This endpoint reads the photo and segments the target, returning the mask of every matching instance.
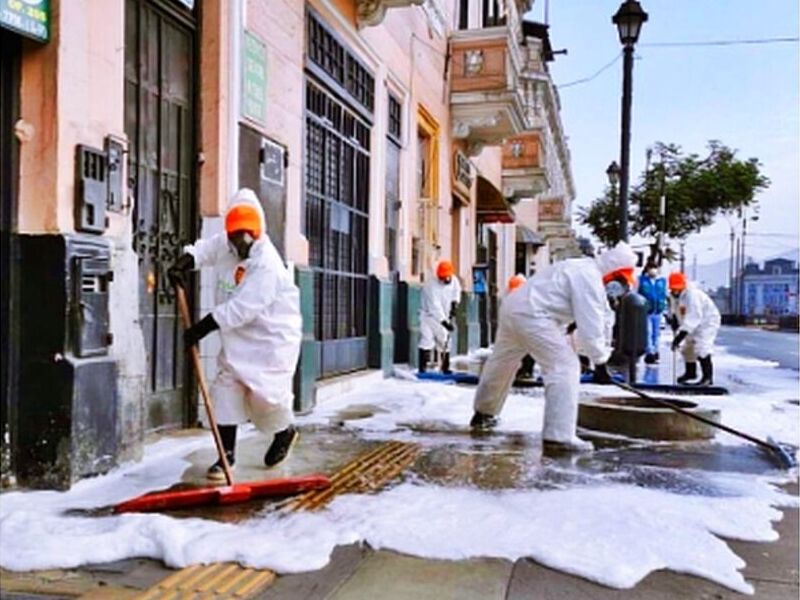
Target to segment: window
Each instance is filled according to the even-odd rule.
[[[308,59],[324,73],[345,89],[356,102],[371,113],[374,108],[374,78],[355,56],[340,42],[332,31],[310,11],[307,20],[307,51]]]
[[[390,94],[388,97],[388,134],[392,137],[399,143],[401,139],[401,121],[402,117],[401,112],[401,104],[395,97]]]
[[[483,27],[489,27],[502,26],[506,24],[505,16],[502,9],[500,0],[483,0],[483,9],[482,13],[483,21]]]
[[[469,0],[460,0],[459,5],[459,29],[464,30],[469,28]]]
[[[401,104],[391,93],[388,98],[387,109],[388,114],[386,168],[385,209],[385,254],[390,272],[396,271],[398,267],[397,246],[399,223],[400,193]]]

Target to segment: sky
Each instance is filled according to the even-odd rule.
[[[649,17],[637,43],[634,67],[631,154],[631,178],[633,183],[645,167],[645,149],[657,141],[676,143],[689,152],[704,154],[708,139],[717,139],[737,150],[740,158],[758,157],[762,164],[762,172],[771,179],[770,187],[759,195],[759,220],[747,223],[747,255],[757,260],[799,249],[800,232],[800,48],[797,42],[750,45],[698,47],[647,47],[648,43],[797,38],[799,29],[798,0],[640,0]],[[562,118],[572,157],[572,169],[577,191],[576,206],[586,206],[602,193],[607,181],[605,170],[612,160],[619,162],[622,58],[588,82],[570,86],[563,85],[593,75],[619,55],[621,47],[611,18],[621,3],[617,0],[549,0],[550,37],[554,50],[568,49],[568,55],[557,55],[549,69],[562,101]],[[730,223],[721,216],[714,225],[688,238],[686,246],[687,265],[697,256],[698,265],[712,263],[730,256]],[[527,18],[543,21],[546,0],[537,0]],[[580,235],[590,233],[574,219],[574,224]]]

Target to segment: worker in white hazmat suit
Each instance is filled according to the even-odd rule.
[[[285,459],[298,435],[293,425],[293,378],[300,350],[302,321],[299,305],[299,292],[290,273],[266,233],[265,217],[258,199],[252,190],[242,188],[231,199],[225,215],[225,231],[185,247],[184,254],[168,272],[173,283],[184,284],[187,271],[203,267],[214,267],[216,308],[184,333],[184,341],[188,348],[213,331],[219,330],[222,348],[218,356],[218,373],[211,388],[223,446],[230,464],[234,466],[237,425],[251,420],[260,430],[273,437],[264,457],[265,466],[273,467]],[[223,480],[224,474],[219,461],[208,469],[208,479]]]
[[[425,372],[427,365],[430,360],[432,350],[437,349],[441,354],[442,373],[450,373],[449,360],[450,351],[449,344],[451,335],[454,329],[455,312],[460,300],[461,292],[460,282],[454,275],[454,268],[451,262],[442,259],[437,265],[435,277],[430,277],[423,287],[421,298],[419,314],[420,324],[420,336],[418,346],[418,356],[419,372]]]
[[[474,430],[487,430],[495,425],[507,395],[520,359],[528,352],[541,367],[545,387],[545,406],[542,436],[544,447],[554,450],[591,450],[592,444],[578,438],[575,433],[578,406],[579,360],[566,335],[567,326],[574,322],[580,334],[582,349],[595,365],[595,382],[608,384],[611,380],[606,365],[611,352],[606,342],[606,292],[603,286],[621,274],[632,279],[636,256],[624,241],[596,258],[572,259],[553,264],[539,272],[517,291],[504,299],[499,316],[499,326],[493,351],[482,372],[474,401],[474,415],[470,424]]]
[[[670,305],[670,319],[675,335],[672,344],[673,353],[680,348],[685,362],[685,373],[677,379],[678,383],[705,386],[713,385],[713,372],[712,353],[715,340],[721,324],[721,316],[716,306],[709,296],[692,282],[688,282],[686,276],[678,271],[669,275],[669,287],[672,298]],[[703,375],[699,381],[692,382],[697,376],[697,362],[699,360]]]

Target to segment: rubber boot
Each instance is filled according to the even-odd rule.
[[[700,357],[699,360],[702,372],[702,376],[700,380],[692,385],[701,386],[709,386],[713,385],[713,365],[711,356],[710,354],[704,357]]]
[[[222,444],[229,466],[233,469],[235,462],[235,449],[237,433],[237,425],[219,425],[218,428]],[[207,478],[211,481],[225,481],[225,475],[221,460],[218,459],[216,463],[210,467],[207,472]]]
[[[476,410],[470,422],[471,429],[475,432],[487,432],[494,428],[498,424],[498,419],[496,416],[483,413]]]
[[[697,377],[697,362],[686,362],[685,367],[686,368],[685,373],[681,376],[677,378],[677,383],[687,385],[689,382]]]
[[[441,357],[441,372],[444,374],[451,374],[452,372],[450,368],[450,352],[442,352]]]
[[[271,468],[283,462],[287,457],[292,447],[299,437],[299,432],[291,425],[283,430],[275,433],[273,440],[267,450],[264,457],[264,463],[267,468]]]
[[[418,351],[418,373],[425,373],[430,359],[431,351],[420,348]]]
[[[530,355],[526,355],[521,361],[521,365],[517,372],[516,377],[518,379],[531,379],[533,376],[533,374],[535,363],[534,359]]]

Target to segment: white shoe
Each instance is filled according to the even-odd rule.
[[[547,440],[543,440],[543,448],[546,452],[557,453],[577,453],[592,452],[594,449],[594,445],[589,441],[580,439],[576,436],[571,439],[566,441]]]

